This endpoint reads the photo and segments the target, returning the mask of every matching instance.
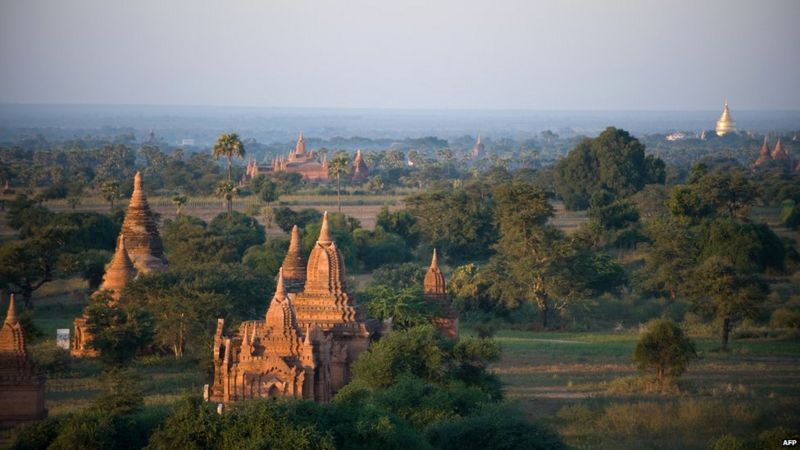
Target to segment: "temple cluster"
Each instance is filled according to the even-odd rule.
[[[759,168],[769,166],[781,166],[785,169],[790,170],[794,170],[800,173],[800,160],[794,161],[789,152],[784,149],[780,138],[777,139],[774,149],[770,152],[768,137],[767,139],[766,135],[758,156],[753,165],[755,168]]]
[[[245,321],[232,336],[224,336],[224,320],[219,318],[213,346],[214,380],[206,394],[211,402],[226,403],[256,398],[291,397],[326,403],[349,381],[351,364],[369,345],[371,334],[346,285],[344,259],[331,236],[327,214],[325,212],[319,237],[310,254],[306,263],[301,252],[297,226],[292,229],[290,247],[278,275],[277,287],[263,320]],[[445,282],[434,253],[432,263],[425,278],[424,291],[426,298],[438,305],[442,314],[433,321],[445,336],[457,336],[458,321],[446,291]]]
[[[270,164],[259,164],[253,159],[248,161],[241,182],[243,184],[260,175],[279,172],[298,173],[307,181],[325,181],[329,180],[327,155],[312,151],[308,151],[301,132],[294,149],[285,156],[280,156],[273,158]],[[368,173],[368,168],[362,157],[360,149],[358,150],[354,159],[352,170],[353,181],[364,181]]]
[[[162,242],[151,210],[142,186],[141,174],[137,172],[134,178],[134,190],[117,242],[115,253],[105,272],[102,283],[93,296],[97,296],[103,293],[109,295],[111,303],[119,301],[122,291],[128,282],[139,273],[143,274],[164,270],[168,267],[164,261]],[[85,314],[74,320],[74,328],[70,351],[74,357],[96,357],[98,352],[90,346],[91,337],[87,324],[87,318]]]
[[[320,234],[307,259],[302,254],[298,226],[292,228],[290,245],[277,278],[277,287],[263,319],[243,322],[232,336],[224,335],[225,319],[219,318],[213,344],[214,376],[206,394],[211,402],[226,403],[255,398],[288,397],[327,402],[349,381],[351,364],[368,348],[372,335],[363,316],[347,288],[344,259],[332,237],[327,212],[323,216]],[[134,182],[134,190],[112,260],[107,266],[102,283],[93,296],[106,295],[111,304],[118,302],[127,283],[139,275],[165,270],[167,266],[164,259],[161,239],[142,187],[141,175],[137,173]],[[424,280],[424,296],[441,312],[432,320],[444,336],[455,337],[458,332],[458,320],[446,290],[446,284],[434,250],[431,263]],[[85,314],[75,319],[71,353],[74,357],[95,357],[99,354],[91,345],[92,338]],[[356,170],[367,170],[358,153],[356,160]]]

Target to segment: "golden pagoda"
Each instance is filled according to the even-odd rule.
[[[715,129],[717,136],[723,136],[735,130],[735,122],[731,119],[729,109],[727,102],[724,105],[723,111],[719,119],[716,123],[716,129]]]

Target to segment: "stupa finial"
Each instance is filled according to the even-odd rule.
[[[323,215],[322,223],[319,237],[317,242],[321,242],[325,243],[328,242],[332,242],[332,238],[330,233],[328,217],[328,213],[326,210]]]

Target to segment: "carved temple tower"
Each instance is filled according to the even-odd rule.
[[[38,420],[44,418],[47,414],[44,403],[44,379],[37,371],[27,356],[23,330],[16,315],[14,295],[11,293],[7,315],[0,331],[0,426],[13,426]]]
[[[438,265],[436,250],[434,249],[430,266],[427,271],[424,279],[423,290],[424,297],[439,308],[439,313],[434,319],[434,324],[440,331],[445,336],[454,338],[458,336],[458,316],[456,312],[453,308],[450,296],[446,293],[446,284],[444,276]]]
[[[344,259],[332,239],[326,211],[323,219],[319,238],[309,256],[304,279],[296,272],[302,261],[299,244],[299,232],[293,228],[292,244],[279,274],[276,292],[271,302],[264,321],[244,322],[232,337],[224,337],[224,319],[219,319],[214,341],[214,379],[208,396],[211,401],[225,403],[255,398],[282,397],[302,398],[326,403],[350,380],[350,365],[368,346],[369,334],[350,294],[346,289]],[[289,275],[293,276],[290,289]]]

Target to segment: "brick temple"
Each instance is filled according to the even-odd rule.
[[[99,288],[92,296],[94,297],[102,293],[108,294],[112,302],[118,302],[125,285],[139,273],[147,273],[166,270],[167,266],[164,260],[162,242],[151,210],[142,186],[142,175],[138,171],[134,178],[134,189],[112,259],[106,268],[102,283]],[[70,351],[73,357],[97,357],[97,353],[90,345],[91,338],[84,314],[74,320],[73,334]]]
[[[439,314],[435,316],[433,320],[434,324],[444,336],[454,338],[458,336],[458,328],[459,324],[457,312],[452,306],[452,301],[446,290],[446,284],[444,276],[438,265],[436,250],[434,248],[431,263],[424,278],[423,289],[424,297],[430,302],[438,307]]]
[[[37,371],[27,355],[23,330],[16,314],[14,295],[11,293],[7,315],[0,331],[0,426],[14,426],[31,422],[44,418],[47,414],[44,402],[44,395],[45,383],[44,379]]]
[[[351,363],[368,348],[370,334],[346,285],[344,260],[331,235],[326,211],[323,217],[320,235],[311,252],[304,271],[297,228],[293,228],[289,250],[279,273],[276,290],[263,320],[243,322],[232,336],[223,335],[224,320],[219,318],[213,346],[214,378],[207,395],[212,402],[226,403],[256,398],[286,397],[308,399],[323,403],[329,402],[335,393],[349,381]]]

